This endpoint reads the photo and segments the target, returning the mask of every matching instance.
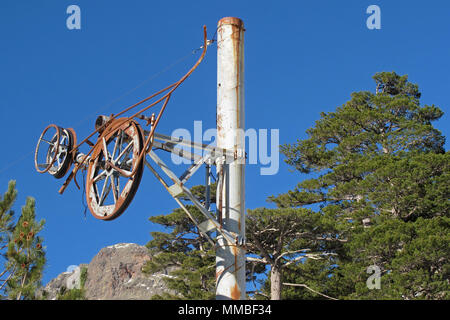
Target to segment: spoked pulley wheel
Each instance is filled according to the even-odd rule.
[[[140,183],[143,171],[143,161],[138,162],[138,158],[143,148],[143,136],[142,131],[137,123],[131,120],[121,124],[124,119],[115,119],[105,130],[105,133],[100,136],[89,163],[86,181],[86,197],[88,206],[94,217],[103,220],[111,220],[116,218],[122,214],[132,200]],[[135,173],[132,177],[127,177],[134,171]]]
[[[38,141],[35,152],[35,167],[38,172],[43,173],[47,172],[56,178],[62,178],[67,173],[72,161],[72,157],[70,153],[73,147],[75,137],[73,132],[69,129],[65,129],[53,124],[51,124],[44,129]]]

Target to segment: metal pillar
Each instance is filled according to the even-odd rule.
[[[230,243],[218,232],[216,250],[216,300],[246,299],[245,280],[245,251],[243,247],[245,236],[245,222],[244,167],[245,160],[244,143],[244,26],[242,19],[232,17],[225,17],[218,22],[217,55],[217,147],[232,151],[234,156],[217,162],[218,177],[223,169],[224,178],[222,191],[218,205],[218,220],[222,222],[222,228],[236,236],[234,242]]]

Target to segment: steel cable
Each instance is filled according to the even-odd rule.
[[[187,54],[180,58],[176,60],[164,68],[144,80],[133,88],[127,91],[123,94],[97,110],[95,114],[94,113],[86,117],[75,124],[77,127],[83,124],[99,113],[107,110],[113,105],[124,98],[128,96],[135,91],[145,85],[145,84],[158,78],[178,65],[201,50],[203,46],[192,50]],[[22,156],[17,158],[6,165],[2,168],[0,168],[0,175],[13,167],[17,165],[32,155],[36,151],[31,151]],[[217,32],[217,28],[215,33],[211,42],[211,43],[215,42],[215,36]]]

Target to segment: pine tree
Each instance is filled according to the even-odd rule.
[[[260,208],[253,210],[249,210],[246,219],[247,251],[249,255],[247,259],[249,263],[247,268],[250,273],[248,280],[252,282],[255,278],[254,273],[261,273],[267,276],[267,283],[261,292],[257,290],[257,294],[275,300],[279,300],[286,297],[282,290],[286,281],[285,275],[297,265],[302,265],[307,259],[333,261],[333,256],[342,248],[342,243],[337,236],[337,230],[333,230],[333,224],[329,223],[335,217],[315,213],[311,210],[303,208],[282,208],[276,209]],[[266,266],[270,269],[269,274],[266,275]]]
[[[342,245],[330,223],[335,218],[329,215],[323,216],[306,209],[293,209],[289,208],[275,209],[261,208],[249,211],[246,217],[247,251],[247,281],[255,286],[253,297],[257,299],[263,297],[275,300],[281,299],[281,291],[284,271],[308,258],[330,261],[334,254]],[[152,216],[149,220],[167,228],[169,232],[151,232],[153,238],[147,245],[154,255],[151,261],[144,267],[144,272],[149,274],[160,271],[169,272],[164,279],[169,288],[177,294],[166,293],[161,296],[154,296],[153,299],[215,299],[215,251],[213,246],[203,237],[194,223],[190,220],[182,209],[178,208],[167,215]],[[186,205],[197,221],[203,221],[204,217],[195,206]],[[192,192],[203,202],[204,186],[195,186]],[[255,284],[261,276],[268,279],[270,286],[260,289],[260,284]],[[215,204],[215,196],[213,192],[211,202]],[[266,275],[266,265],[271,271]]]
[[[16,199],[17,195],[17,191],[15,188],[15,181],[10,181],[8,185],[8,189],[2,197],[0,195],[0,255],[2,259],[1,263],[2,265],[0,271],[0,293],[5,288],[7,281],[11,277],[11,273],[7,266],[7,258],[6,253],[14,228],[14,213],[11,209]]]
[[[353,257],[354,261],[343,263],[339,271],[344,279],[355,285],[352,291],[347,298],[354,299],[403,299],[407,300],[418,299],[450,299],[450,293],[448,280],[450,277],[449,250],[450,236],[450,217],[419,218],[414,221],[405,221],[382,216],[367,231],[356,233],[348,246],[349,254]],[[380,289],[370,289],[366,284],[367,275],[366,270],[368,265],[378,266],[381,270]]]
[[[150,217],[150,221],[164,226],[170,232],[151,232],[152,239],[147,245],[153,254],[152,260],[147,263],[143,271],[150,274],[156,272],[165,270],[169,273],[164,279],[169,289],[174,290],[174,294],[167,293],[161,296],[155,296],[151,299],[215,299],[215,248],[210,244],[205,236],[201,234],[197,227],[181,208],[177,208],[169,214]],[[187,208],[197,221],[201,222],[205,219],[201,212],[193,205],[186,204]],[[204,201],[204,186],[196,186],[191,189],[193,194],[201,201]],[[211,189],[211,203],[215,203],[215,189],[213,185]],[[182,200],[187,201],[186,197],[180,196]]]
[[[305,174],[315,173],[315,177],[300,182],[294,190],[270,199],[280,207],[300,207],[312,204],[321,214],[335,212],[335,229],[340,230],[339,238],[346,241],[336,263],[323,266],[316,265],[311,268],[311,276],[307,275],[309,265],[300,266],[291,276],[298,279],[312,278],[325,270],[330,270],[321,283],[310,281],[310,285],[343,298],[386,298],[390,299],[445,298],[449,288],[448,280],[449,264],[448,231],[449,205],[449,154],[444,149],[445,138],[431,123],[444,115],[437,106],[420,105],[420,93],[417,85],[409,82],[407,76],[400,76],[393,72],[382,72],[375,75],[376,93],[365,91],[352,94],[352,99],[334,112],[322,113],[315,126],[307,131],[309,138],[282,147],[282,153],[287,157],[286,162]],[[369,290],[366,284],[367,268],[371,265],[377,265],[381,270],[382,290]]]
[[[27,197],[25,206],[22,207],[22,211],[13,232],[8,247],[7,255],[8,261],[7,267],[13,275],[7,282],[6,291],[10,299],[34,299],[36,291],[39,288],[45,262],[45,254],[42,247],[43,239],[38,234],[43,228],[45,222],[42,219],[39,223],[35,219],[35,201],[32,197]]]
[[[392,71],[375,74],[376,91],[352,93],[352,99],[334,112],[323,113],[313,128],[308,130],[309,138],[290,145],[282,146],[282,152],[286,157],[286,162],[304,174],[313,174],[313,178],[302,181],[293,191],[269,199],[279,208],[249,210],[246,220],[248,260],[248,281],[254,282],[257,274],[264,274],[265,278],[256,298],[263,296],[274,299],[448,299],[449,285],[449,175],[449,153],[444,150],[445,139],[431,123],[442,116],[442,112],[437,106],[421,106],[418,86],[409,82],[407,76],[400,76]],[[169,215],[150,218],[171,229],[171,233],[153,233],[154,238],[148,245],[159,253],[148,266],[149,271],[161,270],[166,266],[174,266],[178,275],[167,278],[171,288],[181,292],[178,298],[194,298],[213,297],[214,252],[205,255],[199,243],[208,245],[182,211],[178,209]],[[380,269],[382,289],[376,291],[368,287],[368,270],[372,265]],[[201,291],[199,283],[210,283],[210,289]],[[266,274],[267,265],[271,273]]]

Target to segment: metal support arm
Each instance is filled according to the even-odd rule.
[[[173,185],[169,186],[150,164],[147,160],[145,162],[147,166],[155,176],[164,186],[174,198],[183,210],[187,213],[189,217],[204,235],[210,240],[212,240],[208,234],[208,232],[215,228],[224,238],[229,243],[234,245],[243,243],[243,240],[238,238],[238,236],[223,229],[221,224],[211,215],[210,211],[206,209],[203,205],[192,193],[189,188],[185,186],[186,178],[190,178],[194,174],[187,175],[182,182],[152,150],[148,154],[155,164],[160,167],[163,172],[173,181]],[[207,222],[200,223],[191,215],[187,209],[177,197],[182,194],[186,195],[205,217]],[[201,165],[206,159],[202,158]],[[194,166],[198,169],[199,165]]]

